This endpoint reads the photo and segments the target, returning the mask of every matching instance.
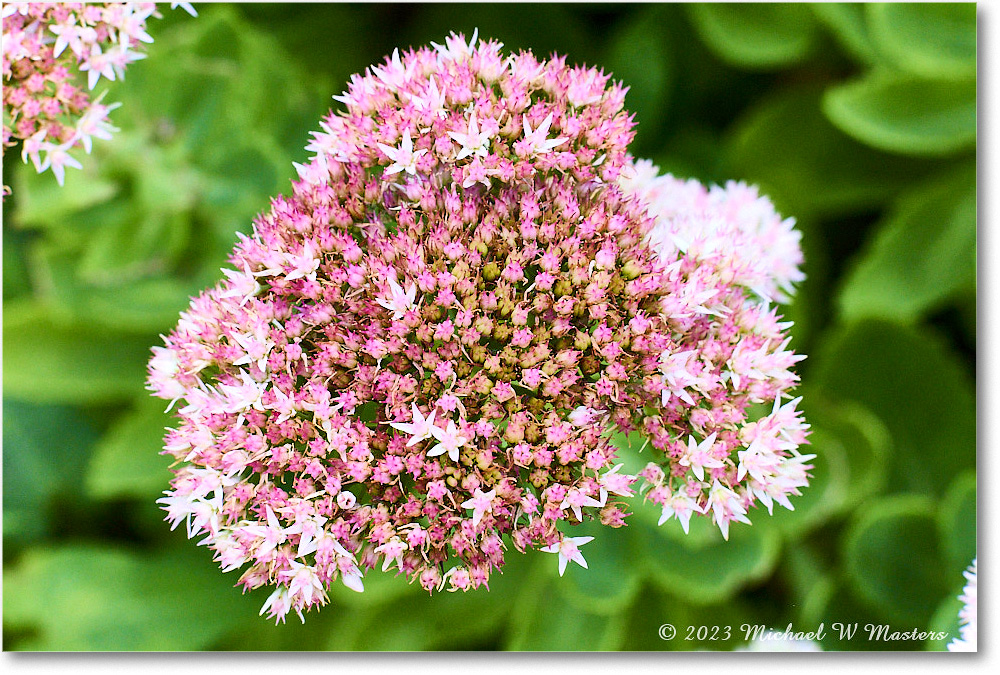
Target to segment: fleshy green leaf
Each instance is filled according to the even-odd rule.
[[[37,632],[16,646],[20,650],[69,651],[201,650],[238,621],[257,611],[231,584],[233,578],[222,575],[205,550],[186,545],[176,552],[143,554],[95,545],[74,545],[57,548],[30,549],[16,565],[4,567],[4,587],[18,591],[4,593],[4,623],[12,626],[34,628]]]
[[[840,44],[851,56],[862,63],[870,65],[877,60],[877,53],[869,36],[865,18],[865,7],[860,3],[830,2],[810,3],[809,7],[820,21],[829,29]]]
[[[890,492],[916,492],[941,495],[955,475],[975,466],[976,450],[975,400],[971,383],[957,360],[928,329],[918,330],[887,322],[867,320],[843,328],[833,333],[811,359],[813,368],[803,377],[835,400],[854,400],[876,413],[891,433],[894,448],[886,489]]]
[[[953,481],[941,503],[938,515],[939,531],[949,566],[950,573],[957,579],[962,579],[961,574],[977,556],[977,486],[975,473],[971,471],[959,476]]]
[[[636,651],[730,651],[744,642],[744,624],[770,623],[769,611],[758,603],[753,605],[736,597],[716,605],[690,605],[652,585],[645,585],[626,614],[628,622],[621,650]]]
[[[976,279],[976,175],[974,166],[942,180],[921,185],[902,197],[890,217],[877,227],[875,238],[862,254],[857,265],[848,276],[839,295],[840,312],[845,320],[852,320],[869,316],[908,321],[916,320],[961,289],[974,286]]]
[[[488,589],[482,588],[466,592],[436,592],[431,595],[422,590],[391,604],[384,605],[376,611],[367,613],[360,620],[363,625],[356,634],[352,643],[344,644],[338,635],[333,636],[332,647],[371,651],[395,651],[475,648],[481,644],[490,645],[506,621],[525,579],[530,565],[523,555],[515,554],[508,557],[502,572],[495,572],[491,576]]]
[[[151,397],[141,397],[132,409],[112,425],[97,444],[86,475],[86,488],[89,495],[96,498],[134,497],[153,499],[168,486],[171,474],[168,468],[172,460],[159,454],[163,446],[164,429],[172,422],[171,416],[163,411],[167,402]]]
[[[623,639],[624,614],[610,616],[591,613],[579,608],[566,599],[560,591],[560,579],[555,575],[544,571],[540,573],[533,573],[530,581],[525,584],[513,610],[505,647],[509,650],[526,651],[600,651],[617,649]],[[539,560],[536,564],[552,564],[552,560]]]
[[[646,137],[653,137],[665,118],[668,106],[673,66],[672,56],[655,24],[651,19],[651,10],[640,13],[617,32],[611,42],[607,59],[608,67],[616,79],[626,83],[629,88],[625,101],[626,108],[635,114],[637,127],[643,134],[636,137],[639,144]]]
[[[580,549],[588,565],[588,569],[577,568],[574,562],[568,569],[560,583],[564,595],[575,605],[590,612],[602,614],[614,614],[624,609],[631,601],[641,584],[640,572],[630,557],[626,539],[622,530],[613,530],[590,520],[573,529],[570,536],[594,536],[593,540]]]
[[[922,642],[914,639],[903,639],[901,632],[912,632],[914,628],[924,629],[924,625],[905,623],[889,619],[876,608],[858,598],[851,583],[839,576],[818,580],[816,597],[808,599],[810,603],[815,602],[816,607],[810,613],[805,625],[818,626],[821,622],[826,629],[821,645],[825,651],[893,651],[922,649]],[[897,633],[896,639],[892,639],[893,633]]]
[[[930,621],[928,630],[937,633],[943,633],[947,636],[938,640],[937,634],[926,641],[925,648],[929,651],[947,651],[947,645],[960,635],[959,612],[965,604],[958,598],[962,590],[956,590],[941,602]]]
[[[777,95],[764,98],[741,117],[731,130],[724,154],[724,167],[726,175],[761,185],[763,193],[769,195],[786,215],[801,218],[807,216],[824,217],[845,215],[881,205],[939,165],[939,161],[902,158],[878,151],[847,137],[824,117],[820,109],[820,90],[810,87],[780,91]]]
[[[881,52],[899,68],[927,77],[954,78],[975,78],[977,64],[976,3],[870,3],[865,7],[871,36]]]
[[[26,253],[30,239],[28,233],[4,228],[3,233],[2,259],[3,265],[3,300],[6,302],[30,292],[31,288],[26,258]]]
[[[887,618],[904,626],[924,626],[931,617],[933,610],[944,597],[949,586],[943,574],[942,553],[932,503],[923,497],[900,496],[881,500],[860,511],[845,536],[844,555],[846,570],[853,586],[868,604]]]
[[[120,278],[103,280],[99,283],[86,283],[77,272],[75,256],[73,252],[40,243],[36,246],[32,262],[39,285],[39,293],[45,300],[53,315],[65,323],[85,323],[103,326],[116,331],[148,333],[166,332],[176,323],[179,312],[188,306],[191,296],[199,293],[204,286],[200,279],[184,280],[171,276],[161,276],[139,279]]]
[[[789,66],[802,60],[811,52],[815,35],[815,23],[812,15],[805,5],[777,3],[703,4],[699,3],[687,6],[693,24],[703,40],[718,56],[736,66],[750,68],[771,68]]]
[[[4,537],[19,537],[23,541],[44,534],[48,530],[50,501],[54,496],[63,495],[71,499],[79,493],[79,478],[90,454],[96,435],[90,423],[75,410],[59,406],[29,404],[6,397],[3,404],[3,489]]]
[[[154,337],[132,336],[124,337],[84,326],[66,326],[54,323],[42,308],[29,304],[5,307],[3,331],[4,395],[40,403],[94,403],[114,401],[131,397],[144,390],[145,366]]]
[[[915,76],[886,72],[872,72],[858,80],[835,86],[828,90],[823,99],[823,111],[838,128],[861,142],[886,151],[910,155],[946,155],[975,147],[977,114],[975,81],[926,80]]]
[[[629,526],[622,534],[626,536],[634,559],[646,569],[648,575],[660,588],[685,600],[697,604],[709,604],[723,600],[742,588],[767,576],[773,569],[777,561],[780,548],[780,537],[777,532],[749,525],[732,523],[728,542],[716,531],[708,544],[702,545],[695,539],[689,542],[682,534],[667,534],[667,527],[680,525],[673,521],[657,528],[656,523],[659,510],[648,504],[641,506],[637,505]],[[712,527],[707,517],[692,517],[692,531],[698,520],[698,527]],[[768,517],[764,514],[755,517]]]
[[[99,165],[96,159],[88,157],[82,161],[83,170],[67,170],[64,186],[59,186],[50,173],[36,174],[33,167],[20,170],[15,174],[18,179],[13,186],[17,196],[17,208],[14,220],[19,225],[29,227],[60,227],[72,213],[106,202],[118,193],[119,187],[115,182],[99,176],[98,169]]]

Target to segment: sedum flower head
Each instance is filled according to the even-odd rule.
[[[659,398],[641,422],[654,448],[663,454],[663,461],[649,464],[642,475],[650,488],[646,498],[662,507],[661,524],[676,516],[686,532],[692,515],[709,515],[727,539],[730,521],[749,523],[748,509],[760,503],[771,513],[775,503],[793,510],[790,499],[808,484],[811,455],[799,454],[798,447],[806,442],[808,427],[789,392],[799,382],[792,366],[804,357],[789,350],[788,322],[782,322],[772,301],[787,301],[802,278],[800,236],[791,219],[783,219],[757,189],[738,182],[707,188],[695,180],[684,181],[658,172],[650,162],[638,162],[623,181],[626,192],[642,198],[655,222],[646,239],[664,267],[665,283],[659,309],[670,339],[661,359],[662,387]]]
[[[70,152],[79,148],[90,154],[94,138],[108,140],[117,129],[111,125],[107,115],[119,105],[102,103],[104,92],[93,99],[90,95],[102,77],[111,81],[124,78],[127,65],[145,57],[143,46],[154,41],[146,31],[146,20],[159,17],[155,3],[59,3],[31,2],[4,5],[2,12],[3,135],[2,144],[3,152],[20,142],[22,161],[32,163],[38,173],[51,170],[59,184],[63,184],[66,167],[81,168],[81,164]]]
[[[308,147],[315,156],[301,167],[290,198],[278,197],[236,247],[222,283],[196,298],[149,364],[149,389],[178,405],[179,426],[166,437],[166,451],[179,460],[171,488],[161,502],[174,526],[185,523],[189,536],[202,536],[225,571],[243,568],[242,585],[275,588],[263,610],[278,618],[325,603],[327,590],[337,579],[358,591],[368,570],[396,571],[429,590],[484,587],[510,547],[557,553],[561,573],[570,560],[587,567],[580,546],[590,538],[569,537],[569,528],[587,518],[618,528],[627,514],[620,498],[634,494],[604,431],[612,424],[629,431],[639,410],[663,391],[662,355],[675,344],[661,315],[669,279],[647,238],[655,223],[643,201],[627,195],[620,181],[632,164],[625,151],[633,136],[633,118],[623,110],[624,89],[599,71],[567,66],[562,58],[540,61],[528,51],[504,56],[500,44],[451,35],[444,44],[392,56],[353,80]]]
[[[955,638],[947,645],[948,651],[963,652],[976,652],[978,648],[977,635],[978,630],[977,611],[978,604],[977,599],[977,562],[975,558],[969,567],[963,574],[967,582],[959,599],[964,605],[959,613],[960,636]]]

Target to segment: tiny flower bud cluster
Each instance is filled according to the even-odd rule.
[[[109,139],[115,130],[107,116],[118,104],[102,104],[104,93],[92,99],[89,94],[102,77],[112,81],[123,78],[127,64],[146,57],[141,47],[153,41],[146,31],[146,22],[151,17],[159,17],[155,3],[106,3],[100,4],[31,2],[4,5],[2,12],[3,30],[2,51],[3,107],[2,150],[22,142],[22,159],[26,163],[30,160],[39,174],[51,168],[59,184],[63,184],[66,167],[81,168],[80,162],[69,153],[80,146],[87,153],[91,152],[93,138]],[[87,73],[87,87],[80,86],[78,73]]]
[[[560,57],[540,62],[528,51],[504,57],[499,44],[451,35],[444,44],[393,56],[352,81],[340,100],[347,110],[326,116],[308,148],[316,155],[299,169],[291,198],[278,197],[235,249],[225,281],[195,299],[149,364],[149,389],[179,403],[180,424],[166,438],[166,451],[179,461],[171,488],[161,502],[175,526],[185,521],[189,537],[202,535],[225,571],[249,565],[239,581],[247,588],[276,587],[263,610],[278,618],[325,603],[329,586],[337,579],[359,591],[367,569],[397,570],[429,591],[477,589],[503,564],[506,547],[558,553],[561,573],[570,561],[587,566],[579,548],[591,538],[566,536],[567,528],[589,518],[619,528],[636,477],[621,473],[606,431],[610,424],[628,432],[663,391],[662,355],[675,343],[660,313],[669,279],[646,239],[654,223],[643,202],[626,196],[619,182],[632,163],[625,151],[633,136],[633,119],[623,109],[624,89],[599,71],[570,67]]]
[[[800,398],[782,401],[799,380],[790,368],[804,357],[789,351],[788,323],[782,323],[770,300],[786,301],[802,278],[800,236],[791,219],[781,219],[770,202],[753,188],[734,182],[708,189],[695,180],[681,181],[669,175],[660,176],[649,162],[638,162],[632,175],[623,180],[626,191],[642,198],[656,222],[647,239],[665,267],[666,286],[660,309],[671,339],[660,364],[664,383],[659,404],[649,411],[642,424],[654,448],[664,454],[662,463],[650,463],[641,474],[650,487],[646,498],[662,507],[661,524],[675,516],[687,532],[692,514],[709,514],[727,539],[730,521],[749,523],[748,509],[760,501],[771,513],[774,502],[793,510],[789,497],[808,484],[808,463],[815,455],[800,455],[796,448],[806,442],[808,426],[796,408]],[[770,412],[760,412],[762,405],[770,405]]]

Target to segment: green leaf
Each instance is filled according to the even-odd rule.
[[[79,477],[87,462],[96,434],[89,422],[76,411],[68,407],[32,404],[5,397],[3,404],[3,490],[4,536],[26,541],[47,533],[49,527],[51,499],[59,495],[73,500],[79,493]]]
[[[179,312],[189,305],[191,296],[198,294],[204,287],[200,279],[190,280],[167,276],[159,276],[141,279],[117,278],[88,283],[77,273],[75,253],[43,242],[36,245],[32,262],[39,284],[39,294],[56,317],[63,323],[86,323],[103,326],[116,331],[148,333],[160,333],[168,331],[176,323]]]
[[[870,3],[865,7],[871,35],[880,51],[897,67],[930,78],[975,78],[977,64],[976,3]]]
[[[143,391],[146,365],[154,337],[132,336],[125,337],[86,326],[63,325],[53,322],[45,310],[33,303],[5,307],[3,329],[4,395],[39,403],[98,403],[115,401],[131,397]]]
[[[911,159],[886,154],[847,137],[824,117],[820,108],[821,92],[815,87],[783,89],[750,108],[733,126],[724,150],[723,167],[728,176],[759,184],[763,193],[769,195],[784,214],[798,218],[842,216],[880,206],[921,177],[940,167],[940,161]]]
[[[845,569],[853,586],[869,605],[888,619],[902,626],[918,627],[926,625],[934,609],[947,593],[949,585],[943,573],[942,554],[932,501],[923,497],[904,495],[881,500],[858,512],[845,535],[844,550]]]
[[[608,48],[607,65],[616,80],[620,80],[629,87],[625,102],[626,108],[636,115],[637,143],[641,143],[644,138],[654,138],[667,114],[674,66],[672,56],[660,32],[652,19],[656,9],[639,13],[615,33]]]
[[[924,647],[929,651],[948,651],[947,646],[954,639],[960,636],[959,612],[965,604],[958,599],[962,590],[957,590],[943,600],[938,607],[931,619],[928,628],[930,632],[943,633],[947,636],[938,640],[936,635],[927,640]]]
[[[4,586],[18,591],[3,594],[5,625],[33,628],[32,636],[13,646],[17,650],[76,651],[198,650],[206,647],[238,621],[257,612],[209,559],[208,551],[185,545],[177,551],[142,554],[109,547],[84,545],[31,549],[14,565],[4,567]]]
[[[910,75],[875,71],[859,79],[830,88],[823,98],[823,111],[838,128],[859,141],[883,150],[908,155],[947,155],[976,147],[976,80],[963,81],[929,80]]]
[[[809,8],[813,11],[819,21],[824,24],[846,51],[859,62],[869,65],[873,64],[877,59],[877,53],[869,36],[865,18],[865,7],[860,3],[826,2],[809,4]]]
[[[741,588],[766,577],[775,568],[780,548],[780,536],[774,531],[743,524],[732,524],[728,542],[716,530],[709,543],[703,544],[694,538],[690,541],[675,533],[668,534],[670,525],[679,525],[673,521],[660,527],[656,525],[659,510],[647,505],[637,505],[629,526],[622,534],[626,536],[634,560],[644,568],[647,574],[660,588],[685,600],[697,604],[711,604],[730,597]],[[697,523],[698,527],[713,527],[705,517],[694,517],[691,523],[692,534]]]
[[[106,202],[115,196],[121,188],[115,182],[99,176],[99,162],[89,157],[81,162],[84,166],[83,170],[67,170],[64,186],[59,186],[49,171],[38,175],[33,168],[19,171],[15,174],[18,179],[13,186],[17,196],[17,208],[13,219],[18,225],[26,227],[60,227],[66,218],[75,212]]]
[[[609,616],[588,612],[579,608],[566,599],[560,591],[560,579],[552,573],[533,573],[529,582],[525,584],[513,609],[505,649],[520,651],[603,651],[617,649],[624,637],[624,626],[625,618],[623,614]],[[538,560],[536,564],[551,565],[553,560]]]
[[[365,614],[360,620],[363,625],[354,637],[354,641],[344,646],[339,636],[333,636],[331,647],[370,651],[402,651],[475,648],[482,644],[490,645],[506,621],[531,566],[524,555],[515,552],[508,557],[502,572],[494,572],[489,581],[489,589],[482,588],[465,592],[436,592],[432,595],[421,590],[414,594]]]
[[[738,597],[716,605],[692,605],[666,593],[651,584],[642,588],[631,608],[626,613],[628,623],[621,649],[627,651],[730,651],[744,642],[743,624],[754,624],[771,621],[769,609],[760,603],[749,603]],[[660,631],[665,624],[672,626],[676,632]]]
[[[969,471],[958,476],[949,487],[938,512],[938,522],[940,535],[950,572],[957,579],[961,579],[961,574],[977,556],[977,484],[975,472]]]
[[[165,402],[150,396],[138,399],[132,410],[121,416],[108,430],[97,444],[87,470],[85,483],[88,494],[96,498],[136,497],[144,499],[153,499],[166,488],[172,475],[168,468],[171,460],[161,454],[165,429],[172,421],[171,416],[164,412]]]
[[[806,625],[814,627],[822,623],[826,629],[825,636],[820,642],[824,651],[887,651],[920,650],[922,645],[921,641],[910,639],[887,639],[895,632],[913,631],[914,628],[923,629],[924,625],[887,620],[885,615],[856,596],[851,583],[844,578],[837,576],[818,580],[816,597],[808,599],[818,607],[809,614],[818,618],[806,620]]]
[[[831,333],[812,359],[812,369],[804,375],[805,379],[835,400],[854,400],[878,414],[891,434],[894,448],[887,485],[890,492],[914,492],[941,495],[956,475],[976,465],[976,407],[972,384],[958,361],[928,328],[919,330],[883,321],[865,320]]]
[[[970,166],[956,174],[917,187],[901,198],[888,218],[877,226],[875,238],[861,254],[857,263],[846,279],[837,298],[842,317],[848,321],[870,316],[913,322],[962,289],[974,286],[976,281],[976,166]]]
[[[17,297],[28,294],[31,290],[31,285],[26,258],[30,238],[28,233],[20,231],[4,228],[3,233],[2,259],[3,265],[3,301],[9,301]]]
[[[707,4],[699,3],[686,6],[693,25],[704,42],[722,59],[738,67],[765,69],[790,66],[803,60],[812,51],[815,35],[815,21],[806,5],[773,3]]]
[[[623,530],[613,530],[592,520],[573,528],[571,536],[594,536],[582,551],[588,564],[588,569],[574,567],[568,568],[561,582],[564,595],[575,605],[585,610],[598,614],[614,614],[624,609],[632,600],[641,585],[640,571],[631,558]]]

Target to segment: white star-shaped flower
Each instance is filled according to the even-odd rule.
[[[418,158],[427,152],[424,148],[414,153],[412,140],[408,129],[404,131],[399,148],[395,148],[379,143],[377,144],[379,148],[393,163],[385,169],[385,174],[392,175],[404,171],[412,175],[416,175],[416,163]]]
[[[171,10],[179,7],[183,9],[193,17],[197,17],[198,13],[189,2],[171,2]]]
[[[417,406],[415,402],[411,403],[412,419],[411,423],[401,423],[393,422],[389,425],[396,430],[413,436],[407,443],[407,447],[411,447],[417,443],[431,437],[435,428],[433,423],[437,411],[431,411],[430,415],[425,418]]]
[[[577,519],[582,521],[582,507],[603,507],[605,503],[587,495],[576,488],[572,488],[567,493],[566,497],[560,505],[561,509],[571,508]]]
[[[638,479],[636,477],[628,474],[618,474],[619,470],[625,465],[617,464],[610,470],[599,477],[600,490],[599,493],[599,506],[603,507],[606,503],[607,497],[609,493],[627,497],[631,496],[635,493],[629,486]]]
[[[468,441],[467,437],[461,436],[458,428],[453,421],[449,420],[446,430],[436,426],[431,426],[431,432],[435,439],[440,442],[428,451],[427,456],[432,457],[447,453],[452,461],[458,462],[459,456],[460,448],[466,445]]]
[[[740,503],[739,497],[734,491],[715,480],[709,492],[709,497],[705,512],[711,509],[713,513],[713,519],[723,535],[724,539],[728,540],[729,523],[731,520],[751,524],[750,520],[746,516],[746,511]]]
[[[475,29],[471,39],[468,44],[453,33],[445,39],[445,45],[443,46],[432,41],[431,44],[439,54],[439,61],[443,59],[458,61],[463,57],[468,57],[475,50],[478,37],[478,27]]]
[[[495,489],[485,493],[479,488],[476,488],[473,497],[461,504],[462,508],[468,509],[469,508],[473,509],[473,527],[477,527],[484,514],[488,512],[492,512],[492,501],[496,494]]]
[[[376,298],[379,305],[393,313],[392,319],[397,320],[401,319],[407,311],[415,309],[416,285],[411,282],[405,291],[395,280],[390,278],[388,281],[390,290],[390,294],[389,298]]]
[[[450,137],[462,146],[455,160],[460,160],[473,155],[481,157],[487,156],[489,152],[489,146],[491,135],[488,133],[480,131],[475,110],[470,115],[467,133],[453,132],[447,132]]]
[[[553,120],[553,114],[549,113],[545,119],[532,131],[526,115],[522,117],[522,121],[525,139],[529,146],[531,152],[537,154],[547,153],[556,147],[566,142],[568,139],[564,137],[560,137],[555,139],[547,139],[549,128]]]
[[[685,453],[678,462],[681,466],[688,466],[699,480],[704,480],[704,468],[720,468],[725,466],[723,462],[711,456],[709,452],[713,446],[718,433],[713,433],[700,444],[696,443],[693,437],[689,435],[688,447]]]
[[[663,505],[658,525],[662,525],[672,517],[676,517],[679,521],[685,533],[689,533],[689,524],[692,513],[701,511],[696,502],[684,492],[683,488],[667,500]]]
[[[588,566],[578,548],[594,539],[590,536],[584,537],[563,537],[559,543],[544,547],[540,550],[544,552],[558,554],[559,573],[562,577],[569,561],[574,561],[587,570]]]

